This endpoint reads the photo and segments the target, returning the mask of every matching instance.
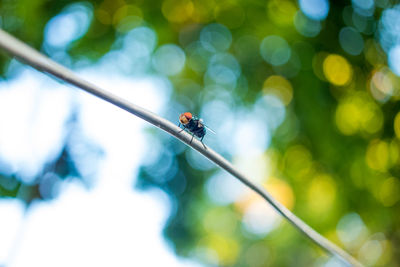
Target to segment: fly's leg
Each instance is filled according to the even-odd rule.
[[[204,143],[203,144],[203,140],[204,136],[200,139],[200,141],[205,149],[207,149]]]
[[[178,133],[180,133],[186,129],[185,125],[181,125],[183,126],[183,130],[182,128]],[[180,122],[179,124],[179,128],[181,126]]]
[[[191,144],[193,140],[194,136],[194,134],[192,134],[192,137],[190,143]]]

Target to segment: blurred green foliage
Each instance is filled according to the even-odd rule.
[[[170,109],[164,115],[174,121],[183,110],[203,115],[209,112],[202,107],[218,98],[230,108],[213,109],[214,124],[223,125],[225,117],[234,121],[235,127],[229,129],[233,137],[241,129],[243,111],[256,118],[258,123],[267,125],[272,135],[272,144],[260,143],[261,153],[239,153],[226,147],[232,145],[230,136],[223,136],[214,144],[217,150],[231,159],[247,173],[255,174],[273,195],[312,227],[368,265],[385,266],[398,266],[400,255],[400,79],[388,66],[387,51],[379,38],[385,26],[381,21],[382,13],[396,5],[393,1],[377,1],[370,7],[361,6],[362,1],[331,1],[328,5],[329,12],[326,17],[318,18],[301,10],[299,3],[291,0],[250,1],[180,0],[138,1],[108,0],[91,1],[1,0],[0,5],[1,27],[38,49],[52,56],[55,51],[44,46],[45,27],[49,21],[72,4],[77,3],[88,8],[93,14],[88,32],[65,47],[65,51],[73,60],[60,63],[70,65],[84,60],[95,61],[120,46],[121,39],[133,29],[144,26],[154,30],[158,39],[157,46],[166,45],[167,60],[160,49],[152,52],[153,62],[145,71],[168,76],[174,86]],[[261,201],[249,191],[226,204],[214,202],[211,187],[224,184],[213,183],[220,172],[214,167],[210,167],[177,141],[156,133],[163,145],[155,159],[142,167],[136,188],[159,187],[169,194],[174,207],[164,231],[179,255],[195,258],[206,264],[225,266],[309,266],[318,261],[322,263],[328,259],[319,249],[272,212],[257,204]],[[284,110],[284,120],[274,124],[253,109],[263,97],[272,97]],[[16,179],[12,179],[18,186],[7,186],[0,175],[0,195],[17,197],[17,187],[28,187],[31,193],[24,195],[27,202],[40,195],[35,185],[25,185]],[[66,149],[56,162],[48,164],[62,176],[75,171]],[[0,57],[4,74],[8,65],[8,57]],[[186,65],[180,66],[176,60],[183,57]],[[267,115],[279,117],[273,108]],[[266,227],[262,220],[271,221]]]

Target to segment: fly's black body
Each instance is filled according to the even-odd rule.
[[[203,139],[206,133],[206,130],[204,126],[201,122],[200,119],[194,118],[192,119],[191,119],[186,127],[186,128],[196,136],[202,139]]]

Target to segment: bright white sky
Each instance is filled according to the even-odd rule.
[[[7,165],[0,172],[18,173],[21,179],[28,182],[39,172],[42,164],[59,153],[65,138],[65,123],[71,113],[71,107],[78,105],[78,120],[82,135],[88,138],[102,148],[104,155],[98,162],[92,189],[88,189],[79,181],[71,178],[64,181],[59,189],[59,196],[52,201],[36,201],[26,212],[23,203],[16,199],[0,199],[0,263],[10,267],[25,266],[195,266],[195,263],[177,258],[162,237],[162,229],[169,213],[169,201],[165,194],[158,190],[142,193],[132,190],[140,162],[149,148],[143,130],[146,125],[139,119],[105,102],[85,93],[61,85],[42,74],[30,69],[25,70],[12,80],[0,82],[0,158],[6,159]],[[115,93],[156,112],[161,112],[170,91],[167,83],[153,77],[144,78],[140,80],[111,74],[103,75],[101,68],[95,67],[80,74],[105,88],[110,88]]]

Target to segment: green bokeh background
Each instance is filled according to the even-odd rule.
[[[221,150],[230,159],[248,171],[254,166],[268,165],[269,169],[262,182],[273,195],[318,232],[348,251],[366,265],[383,266],[399,266],[400,260],[400,79],[388,67],[387,56],[379,41],[379,23],[382,13],[395,5],[396,1],[377,1],[363,28],[357,27],[355,4],[348,1],[331,1],[328,16],[320,21],[307,20],[296,1],[236,1],[194,0],[134,1],[112,0],[98,1],[0,0],[1,27],[35,48],[53,56],[50,52],[43,49],[44,30],[47,23],[71,4],[78,3],[92,9],[93,15],[88,32],[67,46],[66,51],[71,61],[58,60],[64,65],[75,68],[78,61],[96,62],[105,54],[119,45],[118,40],[134,28],[145,26],[154,30],[158,38],[157,47],[167,44],[177,44],[186,54],[186,64],[179,73],[167,76],[174,88],[170,101],[182,108],[172,109],[164,115],[174,121],[178,116],[174,111],[190,111],[196,114],[205,114],[203,108],[211,99],[229,93],[229,106],[233,112],[251,112],[257,100],[266,95],[277,97],[284,104],[286,115],[281,125],[272,132],[272,141],[262,154],[245,159],[240,155]],[[201,168],[190,162],[189,151],[176,141],[156,131],[150,131],[156,138],[160,138],[165,146],[155,162],[148,163],[141,168],[139,180],[133,187],[145,190],[152,187],[159,187],[169,195],[174,204],[174,210],[165,227],[165,234],[178,255],[193,258],[205,264],[224,266],[311,266],[328,260],[328,256],[286,222],[281,221],[267,234],[254,234],[243,228],[243,219],[248,208],[259,200],[251,193],[231,204],[221,206],[211,200],[205,188],[209,178],[217,172],[217,168]],[[192,52],[193,43],[200,40],[202,31],[215,23],[227,31],[232,39],[225,51],[236,59],[241,70],[234,85],[206,78],[206,68],[216,51],[205,49]],[[291,52],[288,62],[277,64],[264,59],[260,47],[267,36],[279,36],[285,40]],[[36,198],[41,198],[37,183],[28,185],[11,176],[18,185],[12,191],[0,185],[0,197],[18,197],[29,203]],[[340,33],[344,27],[353,27],[362,38],[361,52],[355,55],[346,50],[339,40]],[[49,163],[61,178],[73,174],[78,175],[66,148],[56,161]],[[361,222],[364,230],[347,243],[340,237],[341,226]],[[179,169],[167,179],[159,177],[165,158],[175,163],[168,167]],[[4,79],[11,59],[3,54],[0,58],[2,72]],[[215,114],[217,122],[223,123],[225,113]],[[154,66],[145,71],[151,73],[163,72]],[[0,181],[11,178],[0,175]],[[284,50],[276,60],[281,61]],[[242,124],[237,120],[235,130]],[[16,195],[23,188],[24,193]]]

